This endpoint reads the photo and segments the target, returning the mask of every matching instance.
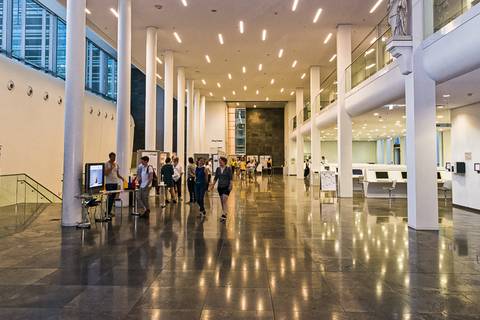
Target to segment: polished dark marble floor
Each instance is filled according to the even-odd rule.
[[[360,197],[340,200],[319,193],[317,188],[306,188],[302,181],[294,178],[275,177],[271,180],[258,178],[257,183],[245,184],[236,183],[229,205],[231,214],[226,226],[219,222],[220,202],[215,194],[209,195],[207,219],[202,222],[197,218],[198,210],[182,203],[153,211],[148,221],[130,216],[125,212],[110,223],[98,223],[90,230],[61,229],[58,220],[61,209],[57,206],[48,207],[26,230],[0,238],[0,319],[264,319],[480,319],[480,215],[451,208],[449,203],[439,202],[441,210],[441,230],[437,232],[417,232],[406,228],[406,200],[366,200]]]

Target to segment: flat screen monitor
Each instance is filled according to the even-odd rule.
[[[402,175],[402,179],[406,180],[407,178],[407,172],[403,172],[401,173]]]
[[[474,166],[474,171],[480,172],[480,163],[475,163]]]
[[[375,171],[376,177],[376,179],[389,179],[388,172],[381,172],[377,171],[376,173]]]
[[[353,175],[359,175],[359,176],[363,175],[363,170],[361,169],[353,169],[352,172]]]
[[[450,162],[446,162],[446,169],[447,171],[451,171],[452,167],[451,163]]]
[[[442,178],[441,173],[439,172],[437,172],[437,180],[441,180]]]
[[[456,173],[460,174],[464,174],[466,171],[466,167],[465,162],[457,162],[456,165],[457,169]]]
[[[104,185],[104,177],[105,165],[102,163],[87,163],[85,166],[85,184],[86,192],[89,193],[97,192],[103,189]]]

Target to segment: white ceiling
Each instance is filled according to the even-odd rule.
[[[329,59],[336,51],[335,31],[338,24],[349,23],[353,25],[353,46],[359,43],[386,13],[386,1],[372,14],[368,13],[377,0],[300,0],[295,13],[291,9],[293,0],[186,0],[189,6],[183,7],[181,0],[133,0],[133,17],[132,54],[135,62],[143,70],[145,63],[145,39],[146,27],[153,26],[158,27],[158,53],[160,57],[165,50],[173,50],[175,55],[175,64],[186,68],[187,78],[194,79],[204,95],[211,100],[221,100],[224,96],[230,101],[265,100],[268,96],[271,101],[294,100],[289,94],[295,87],[304,87],[308,93],[309,82],[308,69],[311,65],[322,65],[325,74],[331,72],[335,66],[335,61],[330,63]],[[109,10],[117,7],[117,0],[88,0],[87,5],[92,14],[88,16],[89,25],[100,32],[115,46],[117,30],[117,20]],[[317,23],[313,24],[313,17],[320,6],[323,11]],[[239,20],[245,21],[245,33],[241,35],[238,29]],[[182,44],[177,43],[173,35],[174,30],[182,37]],[[332,41],[325,45],[324,40],[329,32],[333,33]],[[261,31],[267,28],[267,41],[261,41]],[[222,33],[225,43],[221,46],[218,40],[218,33]],[[284,55],[280,60],[277,55],[280,48],[284,48]],[[258,72],[258,63],[263,63],[263,72]],[[293,60],[299,60],[295,69],[291,67]],[[208,64],[205,58],[207,53],[213,62]],[[246,66],[248,73],[242,74],[242,66]],[[227,73],[232,73],[233,80],[228,80]],[[159,73],[163,75],[163,66],[159,65]],[[275,85],[270,84],[271,78],[275,78]],[[305,79],[301,79],[302,73],[307,73]],[[200,79],[205,79],[207,84],[203,85]],[[217,88],[217,82],[221,84],[222,88]],[[285,88],[284,93],[280,93],[281,88]],[[211,91],[214,97],[208,97]],[[247,91],[242,90],[246,84]],[[256,95],[257,88],[261,94]],[[237,95],[231,94],[234,89]],[[161,5],[160,10],[155,7]]]

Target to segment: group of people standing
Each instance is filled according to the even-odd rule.
[[[262,173],[264,168],[262,163],[257,163],[256,159],[247,159],[244,157],[240,157],[236,159],[232,158],[230,164],[237,177],[241,180],[253,181],[256,176],[256,172]],[[270,157],[266,162],[266,169],[268,174],[272,176],[273,170],[272,161]]]

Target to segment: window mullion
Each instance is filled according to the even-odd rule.
[[[21,32],[20,39],[21,37],[20,48],[20,57],[21,59],[25,59],[25,50],[26,40],[25,42],[26,36],[26,0],[21,0],[22,11],[21,14]]]

